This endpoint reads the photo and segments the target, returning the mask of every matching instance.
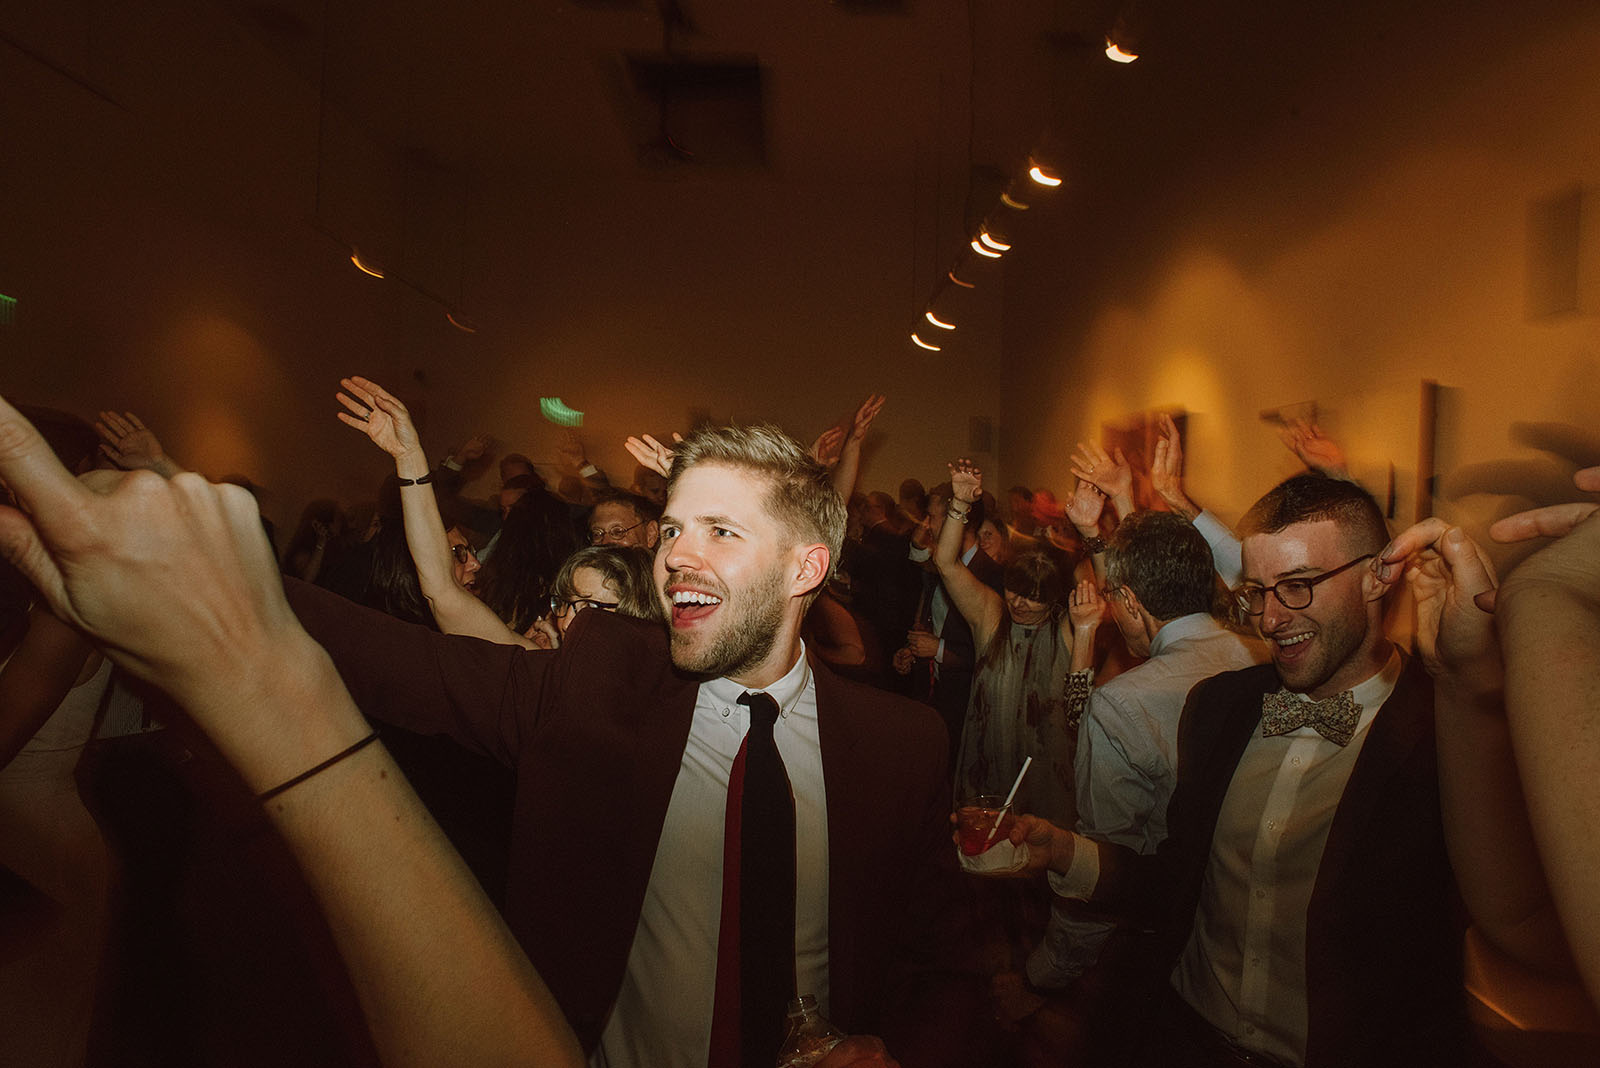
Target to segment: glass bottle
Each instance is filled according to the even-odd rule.
[[[814,995],[807,994],[792,1000],[789,1005],[787,1034],[777,1060],[777,1068],[808,1068],[818,1063],[847,1036],[835,1028],[821,1013]]]

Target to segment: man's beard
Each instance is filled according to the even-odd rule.
[[[711,678],[737,676],[760,664],[774,648],[783,617],[786,601],[783,591],[782,565],[776,565],[764,576],[734,597],[724,596],[714,634],[694,634],[671,630],[671,654],[674,665],[682,671]]]

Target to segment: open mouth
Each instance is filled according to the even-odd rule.
[[[1275,658],[1280,662],[1292,662],[1303,656],[1309,647],[1309,643],[1313,636],[1313,632],[1301,632],[1296,634],[1281,636],[1274,636],[1271,640],[1273,644]]]
[[[688,626],[709,617],[722,604],[722,599],[715,595],[701,591],[685,588],[670,589],[668,593],[671,604],[671,618],[674,626]]]

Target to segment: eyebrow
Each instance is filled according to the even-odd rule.
[[[694,517],[695,522],[705,526],[718,526],[730,528],[743,532],[748,532],[749,528],[731,517],[721,514],[704,514]],[[663,515],[660,520],[661,524],[682,526],[683,522],[675,517],[668,515]]]

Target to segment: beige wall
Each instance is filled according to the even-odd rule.
[[[0,393],[90,416],[106,407],[139,412],[180,460],[212,476],[241,472],[268,488],[265,510],[282,527],[315,495],[360,501],[389,467],[377,450],[333,419],[338,377],[359,372],[386,384],[418,410],[433,454],[481,429],[537,459],[552,457],[557,430],[538,417],[537,398],[556,395],[589,415],[584,432],[594,460],[626,482],[633,465],[620,444],[629,433],[688,430],[691,411],[740,420],[772,419],[807,440],[873,390],[891,396],[867,453],[864,487],[892,489],[905,474],[942,478],[944,460],[965,450],[970,415],[997,416],[998,296],[969,324],[962,353],[924,354],[906,336],[936,276],[925,214],[935,200],[918,189],[935,179],[912,160],[890,181],[690,172],[659,180],[634,174],[525,181],[501,172],[478,176],[456,262],[412,264],[415,274],[464,297],[478,334],[454,331],[439,307],[406,288],[359,274],[326,227],[362,219],[317,219],[317,94],[205,0],[170,0],[133,9],[24,3],[0,11],[7,33],[38,44],[52,61],[94,83],[88,88],[15,49],[0,47],[0,212],[0,291],[20,298],[18,325],[0,331]],[[339,175],[324,173],[324,204],[382,206]]]
[[[1567,188],[1600,183],[1600,9],[1560,3],[1560,17],[1538,18],[1539,5],[1475,22],[1439,17],[1425,37],[1391,32],[1365,62],[1344,66],[1304,92],[1295,119],[1264,125],[1241,151],[1194,161],[1152,202],[1098,204],[1100,214],[1124,221],[1125,237],[1094,233],[1095,251],[1065,264],[1056,253],[1086,240],[1067,226],[1011,269],[1006,310],[1006,466],[1034,483],[1068,487],[1070,445],[1123,413],[1166,406],[1189,409],[1192,493],[1230,519],[1295,464],[1257,414],[1264,408],[1316,398],[1349,407],[1358,394],[1412,390],[1425,378],[1441,384],[1438,467],[1447,496],[1458,495],[1473,465],[1511,460],[1538,498],[1565,479],[1571,468],[1513,439],[1513,423],[1535,420],[1576,428],[1591,463],[1600,462],[1600,246],[1595,195],[1583,200],[1589,226],[1580,250],[1585,289],[1581,312],[1534,318],[1526,311],[1530,204]],[[1474,521],[1512,507],[1503,497],[1472,494],[1441,502],[1442,511]]]

